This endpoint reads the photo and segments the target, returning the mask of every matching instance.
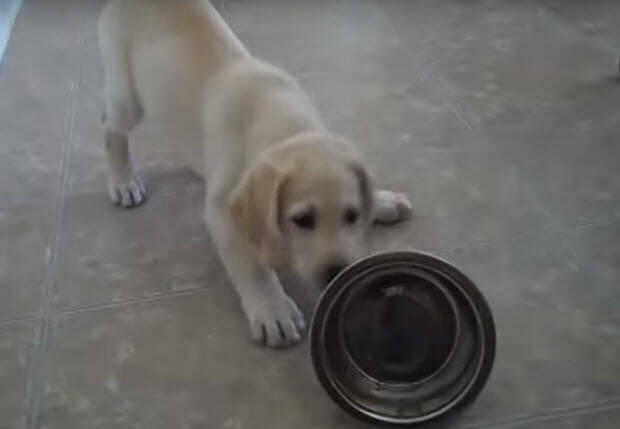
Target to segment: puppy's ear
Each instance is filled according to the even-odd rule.
[[[247,238],[258,250],[261,262],[269,266],[278,266],[283,258],[282,227],[282,190],[287,178],[279,169],[272,165],[263,162],[254,167],[243,179],[239,187],[234,191],[230,204],[230,212],[235,225],[246,234]]]
[[[366,167],[359,161],[355,160],[350,163],[351,168],[358,181],[359,190],[362,204],[362,214],[364,221],[368,224],[372,223],[374,208],[374,194],[375,192],[374,181]]]

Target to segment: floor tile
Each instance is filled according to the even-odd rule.
[[[11,37],[11,41],[0,69],[0,126],[2,137],[0,147],[0,255],[0,321],[35,314],[40,310],[42,290],[51,256],[62,164],[64,156],[63,148],[69,134],[75,85],[78,78],[80,58],[72,48],[79,45],[79,29],[77,25],[66,25],[73,20],[71,15],[62,14],[63,8],[48,8],[45,2],[32,0],[24,5]]]
[[[411,196],[416,212],[413,222],[390,230],[379,229],[373,238],[373,249],[409,247],[437,248],[465,242],[503,239],[548,226],[545,213],[539,209],[520,173],[507,162],[493,165],[485,152],[475,148],[480,139],[471,130],[471,125],[454,104],[443,98],[441,89],[431,80],[422,78],[417,72],[417,58],[412,57],[406,42],[399,39],[378,5],[368,2],[339,1],[326,6],[322,3],[286,3],[275,1],[258,4],[243,2],[224,2],[223,9],[233,28],[254,50],[268,59],[276,58],[299,76],[333,128],[358,142],[381,187],[393,187]],[[270,26],[255,25],[278,13],[292,18],[274,21]],[[282,39],[279,35],[293,31],[300,37]],[[302,24],[293,19],[298,14],[305,16]],[[323,32],[311,32],[311,28],[325,28]],[[497,178],[496,170],[504,172],[504,176]]]
[[[352,66],[357,66],[353,72],[363,74],[379,64],[365,63],[354,61],[359,55],[378,59],[381,55],[393,65],[398,65],[398,61],[409,61],[403,58],[391,57],[392,49],[397,46],[397,39],[391,28],[379,19],[380,15],[374,3],[368,0],[359,1],[341,0],[333,2],[322,0],[315,2],[289,2],[280,0],[259,3],[244,1],[223,1],[220,8],[225,18],[241,40],[247,45],[251,52],[266,60],[282,66],[297,76],[311,76],[328,72],[343,71]],[[396,69],[383,76],[383,79],[394,76],[400,70]],[[282,33],[296,36],[294,37],[282,37]],[[379,47],[386,48],[384,52],[377,51]],[[275,14],[279,15],[279,19],[273,19]],[[360,32],[363,27],[366,31]]]
[[[619,298],[613,293],[620,283],[620,239],[620,222],[612,224],[573,230],[566,234],[579,261],[592,279],[591,286],[592,291],[613,300]],[[616,305],[620,305],[620,301],[616,301]]]
[[[601,402],[620,396],[620,363],[617,358],[620,351],[620,314],[617,310],[620,291],[610,284],[597,286],[588,267],[577,260],[570,245],[556,235],[535,240],[519,240],[503,245],[474,247],[440,254],[472,277],[487,298],[493,311],[496,323],[498,345],[496,362],[488,385],[467,415],[468,422],[508,421],[513,416],[532,416],[548,410],[563,409]]]
[[[298,427],[349,428],[360,427],[332,404],[314,378],[306,345],[287,350],[270,350],[253,345],[249,339],[246,321],[230,288],[170,299],[146,305],[127,306],[60,317],[56,320],[51,340],[41,425],[51,429],[114,427],[119,429],[141,427],[156,428],[224,428],[257,427],[284,428]]]
[[[411,221],[389,228],[372,228],[370,251],[411,247],[431,250],[457,264],[477,282],[494,310],[498,331],[498,357],[490,382],[474,404],[445,427],[610,428],[618,421],[620,318],[618,223],[620,218],[617,135],[619,88],[617,79],[618,9],[612,0],[589,2],[545,0],[507,1],[402,0],[266,1],[220,0],[215,2],[252,52],[291,71],[314,98],[331,128],[359,142],[379,185],[409,194],[415,211]],[[253,346],[239,305],[202,222],[204,182],[174,159],[175,148],[152,117],[131,136],[150,194],[144,207],[129,211],[112,207],[106,194],[101,125],[101,71],[95,29],[102,0],[26,1],[17,21],[0,72],[0,427],[23,429],[31,356],[39,322],[19,319],[40,313],[43,284],[53,285],[50,347],[42,356],[43,396],[38,428],[121,428],[362,427],[334,406],[313,377],[306,344],[283,352]],[[304,291],[292,290],[307,314],[313,308]]]
[[[0,386],[0,405],[1,427],[9,429],[25,429],[24,411],[28,378],[29,361],[35,338],[38,324],[34,322],[16,322],[14,323],[0,325]]]
[[[72,111],[73,90],[79,73],[79,57],[71,47],[78,47],[79,29],[72,27],[68,29],[66,25],[68,18],[48,10],[42,2],[33,1],[25,4],[13,32],[10,45],[0,72],[0,128],[2,132],[2,144],[0,148],[0,181],[3,185],[0,189],[0,207],[4,208],[35,200],[50,201],[55,197],[59,181],[62,158],[62,146],[67,137]],[[37,37],[41,35],[50,33],[48,37]]]
[[[131,146],[147,187],[147,201],[140,208],[129,210],[115,207],[108,198],[106,184],[106,164],[103,151],[103,131],[100,121],[102,109],[101,96],[102,74],[95,33],[84,35],[82,76],[76,97],[76,113],[68,176],[68,186],[63,219],[58,272],[53,307],[54,311],[87,306],[94,306],[136,298],[142,298],[182,290],[221,286],[228,281],[202,221],[204,202],[204,182],[182,164],[169,162],[174,156],[175,146],[160,134],[156,119],[144,122],[130,137]],[[89,16],[96,10],[91,1]]]
[[[430,144],[445,144],[446,134],[462,132],[468,126],[449,103],[439,97],[435,87],[421,81],[412,71],[413,65],[406,45],[400,41],[373,1],[344,1],[333,2],[291,2],[274,1],[258,3],[244,2],[224,2],[222,8],[232,27],[257,56],[281,65],[297,78],[317,103],[326,122],[336,131],[356,140],[369,157],[393,150],[403,143]],[[291,18],[273,21],[270,17],[276,14]],[[281,38],[281,34],[295,34],[297,37]],[[256,25],[259,21],[271,25]],[[296,16],[303,16],[304,20],[297,20]]]
[[[46,280],[46,271],[48,266],[50,233],[53,227],[48,218],[38,211],[43,209],[39,206],[25,206],[20,208],[0,209],[0,321],[34,315],[40,312],[44,285]]]
[[[560,17],[571,22],[581,30],[585,36],[601,41],[601,45],[616,50],[616,56],[620,47],[620,35],[617,30],[617,24],[620,19],[620,11],[616,6],[618,5],[612,0],[602,0],[591,2],[584,2],[577,0],[539,0],[540,4],[548,8]]]
[[[68,196],[66,203],[57,285],[54,295],[54,310],[98,305],[182,290],[221,286],[228,283],[224,270],[219,261],[202,220],[204,183],[188,170],[153,170],[146,177],[152,195],[141,208],[127,210],[116,207],[109,200],[105,191],[105,181],[102,175],[99,190],[81,192],[74,189]]]
[[[553,217],[555,223],[565,228],[576,225],[611,221],[620,217],[620,176],[617,171],[617,161],[620,157],[620,148],[617,144],[616,121],[596,120],[555,129],[548,129],[535,126],[518,128],[504,127],[487,132],[487,153],[493,153],[522,174],[527,180],[522,184],[533,190],[537,199],[548,213]]]
[[[505,241],[524,235],[536,235],[555,227],[553,220],[543,207],[528,176],[509,160],[500,156],[485,145],[473,142],[461,150],[454,150],[449,143],[444,147],[437,146],[419,147],[414,144],[401,146],[398,152],[385,152],[380,163],[375,156],[373,166],[382,185],[404,192],[410,196],[414,211],[411,221],[388,228],[376,228],[384,245],[392,249],[403,248],[437,249],[462,246],[469,243]],[[460,139],[477,137],[464,134],[452,138]]]
[[[504,429],[514,428],[517,429],[580,429],[584,428],[593,429],[612,429],[616,428],[620,419],[620,411],[617,409],[605,410],[607,409],[599,410],[596,409],[589,412],[585,411],[561,417],[554,417],[535,419],[530,421],[510,423],[497,427]]]
[[[425,73],[441,82],[444,92],[460,104],[463,110],[473,123],[493,123],[512,124],[530,121],[545,122],[548,117],[566,111],[565,116],[614,116],[617,112],[616,105],[618,87],[612,80],[616,72],[616,57],[610,58],[609,52],[601,50],[592,41],[582,37],[582,33],[547,10],[530,1],[513,3],[491,0],[473,2],[464,7],[461,3],[425,1],[413,5],[406,1],[393,0],[380,3],[399,34],[410,46],[411,54]],[[596,113],[582,108],[585,104],[596,106]]]

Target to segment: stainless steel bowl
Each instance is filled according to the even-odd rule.
[[[402,251],[377,254],[350,265],[331,282],[322,294],[313,315],[310,336],[311,351],[314,368],[320,382],[329,395],[344,409],[355,417],[371,422],[407,426],[429,421],[464,406],[476,397],[487,381],[494,361],[496,338],[492,314],[483,296],[471,280],[450,263],[428,254],[411,251]]]

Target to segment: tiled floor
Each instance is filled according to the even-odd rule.
[[[469,410],[445,425],[451,427],[616,429],[620,418],[620,83],[615,76],[620,45],[618,1],[380,0],[293,1],[287,0],[220,0],[216,4],[253,52],[293,72],[317,101],[332,129],[356,138],[384,184],[408,192],[417,211],[412,223],[372,231],[372,249],[419,248],[433,251],[457,263],[476,280],[495,310],[499,338],[497,364],[486,389]],[[152,122],[138,131],[137,146],[151,192],[148,203],[137,211],[117,210],[107,201],[99,125],[101,73],[96,50],[95,27],[100,0],[25,0],[0,67],[0,429],[149,428],[363,428],[332,404],[313,377],[306,345],[283,352],[253,347],[236,300],[200,219],[203,183],[184,167],[166,163],[166,147]]]

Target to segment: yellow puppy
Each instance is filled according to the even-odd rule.
[[[104,7],[99,24],[99,43],[104,66],[104,112],[105,142],[109,173],[109,194],[113,201],[125,207],[138,206],[145,198],[145,188],[132,165],[128,144],[128,134],[141,120],[145,112],[155,112],[166,121],[166,126],[185,130],[196,136],[194,146],[178,145],[175,151],[206,178],[207,194],[204,218],[249,320],[252,338],[271,346],[288,345],[297,342],[304,327],[304,319],[294,302],[286,295],[274,271],[279,266],[291,267],[305,280],[322,287],[345,265],[357,257],[363,246],[364,235],[371,222],[397,222],[409,214],[411,207],[404,195],[386,191],[375,191],[365,167],[351,144],[327,131],[313,104],[294,79],[282,71],[251,56],[207,0],[112,0]]]

